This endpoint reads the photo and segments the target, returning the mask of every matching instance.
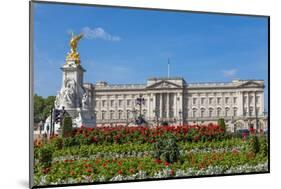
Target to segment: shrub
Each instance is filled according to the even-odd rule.
[[[190,128],[188,131],[187,136],[187,141],[193,142],[192,141],[194,140],[195,136],[196,136],[200,133],[199,132],[198,130],[194,128]]]
[[[153,147],[154,149],[153,157],[157,159],[161,159],[163,161],[170,163],[172,163],[178,160],[179,160],[180,155],[179,150],[179,148],[177,144],[177,140],[175,136],[172,134],[168,134],[167,132],[167,134],[161,137],[157,138],[156,142],[155,142]]]
[[[89,147],[84,145],[82,146],[80,146],[79,153],[80,156],[81,154],[81,157],[89,157]]]
[[[63,118],[62,131],[62,136],[64,137],[69,136],[72,132],[72,118],[69,116],[67,116]]]
[[[261,137],[263,138],[260,138],[260,152],[264,158],[265,157],[268,155],[268,145],[267,141],[265,137]]]
[[[53,153],[53,148],[52,150],[51,146],[46,146],[41,148],[40,147],[39,156],[39,161],[43,168],[46,168],[51,166]]]
[[[260,145],[259,140],[257,136],[250,136],[249,141],[249,151],[255,153],[253,154],[257,154],[260,150]]]
[[[56,150],[61,150],[63,147],[63,139],[59,137],[55,139],[54,140],[54,146]]]
[[[63,141],[63,146],[65,147],[69,147],[77,145],[79,143],[77,143],[75,138],[73,137],[66,137],[68,138],[64,138]]]

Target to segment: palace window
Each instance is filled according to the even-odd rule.
[[[221,98],[219,96],[217,99],[217,104],[221,104]]]
[[[209,110],[209,117],[213,117],[213,109],[211,107]]]
[[[131,102],[131,100],[127,100],[127,106],[130,106]]]
[[[118,119],[122,119],[123,117],[122,113],[123,115],[123,113],[120,109],[118,112]]]
[[[229,115],[229,108],[226,108],[225,111],[225,116],[228,117]]]
[[[197,99],[195,98],[193,98],[193,105],[195,105],[197,101]]]
[[[233,103],[236,104],[237,102],[237,97],[233,97]]]
[[[205,102],[205,98],[201,98],[201,104],[204,104]]]
[[[201,117],[204,117],[205,115],[205,109],[201,109]]]
[[[198,110],[194,109],[193,108],[192,117],[196,117],[196,113],[197,111]]]
[[[213,98],[209,98],[209,104],[213,104]]]
[[[233,116],[237,116],[237,108],[234,108],[233,111]]]
[[[217,116],[220,117],[221,115],[221,108],[217,108]]]
[[[111,120],[114,119],[114,111],[110,111],[110,118]]]
[[[130,110],[127,110],[127,119],[130,118],[131,118]]]
[[[103,121],[105,118],[106,112],[104,111],[102,111],[101,118]]]
[[[102,107],[105,107],[106,105],[106,100],[102,100]]]
[[[118,101],[119,107],[122,106],[122,102],[124,101],[120,100]]]
[[[114,105],[114,100],[111,100],[110,102],[110,106],[113,107]]]
[[[229,102],[229,97],[225,97],[225,104],[228,104]]]

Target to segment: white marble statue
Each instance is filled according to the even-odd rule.
[[[83,95],[82,102],[82,103],[83,108],[88,108],[89,106],[89,97],[86,91]]]

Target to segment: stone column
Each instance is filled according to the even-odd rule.
[[[170,117],[170,93],[167,93],[167,102],[166,107],[167,115],[168,121]]]
[[[151,113],[154,114],[152,117],[156,116],[155,115],[154,112],[154,111],[158,110],[156,108],[156,93],[152,93],[153,100],[152,103],[152,109]]]
[[[257,109],[256,102],[256,91],[254,91],[253,96],[253,115],[257,116],[256,115],[256,107]]]
[[[248,99],[247,104],[247,109],[248,115],[246,116],[250,116],[250,100],[249,96],[250,98],[249,91],[247,91],[247,101]]]
[[[243,102],[244,100],[243,96],[243,92],[239,91],[237,101],[238,106],[238,110],[237,115],[239,116],[243,116],[244,114],[244,102]]]
[[[177,95],[178,94],[174,93],[173,98],[173,106],[174,114],[174,118],[177,119]]]
[[[160,93],[159,96],[160,100],[160,104],[159,107],[160,105],[159,110],[160,114],[159,117],[162,118],[163,116],[163,93]]]
[[[149,120],[150,118],[150,113],[151,109],[150,104],[151,104],[150,99],[150,94],[149,92],[146,96],[146,100],[147,98],[146,102],[147,102],[145,106],[146,106],[147,109],[146,118],[147,119]]]
[[[264,105],[264,92],[261,92],[260,99],[261,97],[260,108],[262,110],[260,110],[263,115],[264,110],[265,112]]]

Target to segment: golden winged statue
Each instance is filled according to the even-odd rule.
[[[71,52],[76,52],[77,50],[77,44],[79,40],[83,37],[83,34],[75,35],[72,33],[72,36],[69,43],[71,48]]]
[[[72,61],[74,61],[76,64],[80,64],[80,57],[78,52],[77,51],[77,45],[79,41],[83,36],[83,34],[75,35],[72,33],[71,38],[69,42],[70,47],[71,47],[70,51],[67,56],[66,61],[67,59],[67,64]]]

